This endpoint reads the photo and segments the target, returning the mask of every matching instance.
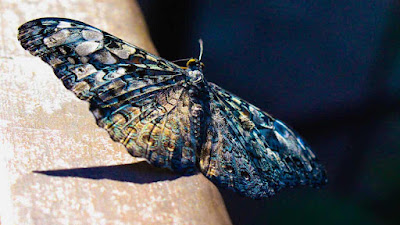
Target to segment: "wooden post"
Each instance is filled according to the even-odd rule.
[[[22,24],[33,19],[43,17],[64,17],[79,20],[95,26],[156,54],[148,34],[147,29],[139,8],[135,1],[91,0],[82,1],[72,0],[57,1],[49,0],[29,0],[14,1],[0,0],[0,157],[0,214],[1,224],[179,224],[231,224],[229,217],[218,189],[201,174],[183,177],[158,169],[132,158],[121,145],[113,142],[105,130],[98,128],[93,117],[88,109],[88,104],[79,100],[63,86],[53,73],[50,67],[38,58],[32,56],[22,48],[17,40],[17,28]]]

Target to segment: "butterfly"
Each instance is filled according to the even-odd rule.
[[[283,123],[262,110],[204,78],[201,57],[188,59],[186,68],[149,53],[110,34],[82,22],[60,18],[41,18],[23,24],[19,29],[18,38],[23,48],[50,65],[65,87],[73,92],[78,98],[89,102],[91,110],[99,126],[107,130],[113,140],[123,144],[132,156],[144,158],[151,164],[157,167],[166,168],[181,174],[193,174],[199,171],[218,186],[235,191],[242,195],[257,199],[271,196],[284,187],[290,187],[301,185],[319,186],[327,182],[326,172],[308,145],[298,134]]]

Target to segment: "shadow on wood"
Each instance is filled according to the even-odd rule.
[[[57,170],[35,171],[32,172],[37,173],[44,174],[49,176],[66,177],[76,177],[92,179],[106,179],[127,182],[137,183],[141,184],[169,180],[174,180],[184,175],[174,173],[167,169],[158,168],[151,165],[144,161],[135,163],[118,165],[93,167],[82,168],[64,169]]]

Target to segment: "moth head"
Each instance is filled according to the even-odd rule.
[[[204,67],[204,63],[203,63],[198,59],[192,58],[188,60],[186,64],[186,67],[191,70],[202,70]]]

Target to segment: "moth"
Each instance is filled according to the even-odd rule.
[[[242,195],[257,199],[271,196],[284,187],[290,187],[301,185],[319,186],[327,182],[326,173],[307,143],[294,131],[280,121],[253,105],[213,83],[207,81],[203,75],[203,64],[200,57],[189,59],[184,67],[151,54],[108,33],[81,22],[62,18],[41,18],[23,24],[19,29],[18,38],[23,48],[50,65],[65,87],[73,92],[78,98],[89,102],[91,110],[99,126],[107,130],[113,140],[123,144],[132,156],[144,158],[151,164],[157,167],[166,168],[181,174],[193,174],[199,171],[219,187],[228,188]]]

